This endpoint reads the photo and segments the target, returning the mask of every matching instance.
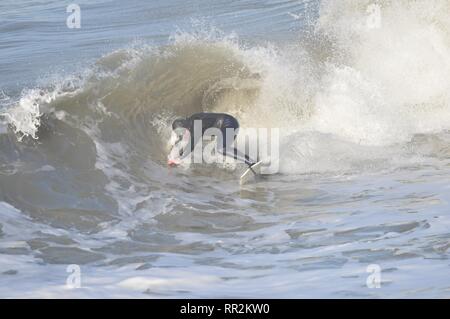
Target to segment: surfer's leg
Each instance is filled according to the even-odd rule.
[[[248,165],[249,166],[251,166],[255,164],[246,154],[243,154],[235,148],[231,148],[225,149],[227,148],[223,148],[218,150],[218,152],[224,156],[226,156],[242,162]]]
[[[252,166],[256,163],[250,159],[248,155],[244,154],[237,149],[237,148],[232,146],[235,140],[236,136],[236,134],[234,134],[232,139],[227,139],[227,137],[225,133],[225,129],[222,129],[223,141],[222,147],[219,147],[218,151],[224,156],[227,156],[234,159],[242,162],[248,165],[248,166]],[[236,130],[238,129],[237,127]]]
[[[247,154],[243,154],[236,148],[233,149],[234,158],[239,161],[243,162],[249,166],[251,166],[255,164],[255,162],[251,160]]]

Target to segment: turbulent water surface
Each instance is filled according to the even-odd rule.
[[[81,9],[81,29],[68,29],[66,6],[73,1],[39,0],[2,0],[0,6],[0,297],[356,297],[383,298],[450,297],[450,186],[450,4],[448,0],[388,1],[350,0],[260,0],[76,1]],[[208,165],[170,169],[165,166],[172,119],[202,111],[230,113],[238,118],[242,127],[280,128],[279,173],[241,188],[238,179],[244,168]],[[71,273],[79,266],[81,289],[71,289]]]

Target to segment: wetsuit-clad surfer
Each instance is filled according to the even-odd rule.
[[[190,147],[180,148],[180,156],[185,157],[194,150],[197,143],[203,138],[205,131],[211,128],[217,128],[222,134],[222,145],[218,145],[217,151],[225,156],[228,156],[245,163],[250,167],[255,164],[247,155],[240,152],[234,147],[232,145],[237,135],[239,124],[236,118],[228,114],[220,113],[196,113],[187,118],[180,118],[175,120],[171,126],[177,137],[174,147],[184,140],[186,142],[190,134]],[[201,134],[195,134],[194,129],[198,128],[195,125],[196,121],[201,124]],[[231,138],[226,132],[228,128],[234,130]],[[170,159],[168,165],[176,165],[177,163]]]

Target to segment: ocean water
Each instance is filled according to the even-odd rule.
[[[449,298],[450,294],[450,5],[448,0],[387,1],[355,0],[262,0],[74,1],[80,8],[81,28],[68,29],[66,8],[72,1],[40,0],[3,0],[0,4],[0,297],[49,298],[53,297],[214,298],[218,297],[343,298]],[[242,188],[238,179],[244,168],[238,164],[233,169],[208,165],[170,169],[166,165],[171,120],[200,111],[226,112],[238,117],[242,128],[280,128],[279,172]]]

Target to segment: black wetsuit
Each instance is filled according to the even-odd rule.
[[[204,135],[206,130],[212,128],[216,128],[220,130],[222,134],[222,147],[218,147],[218,152],[225,156],[229,156],[246,163],[249,167],[255,163],[246,155],[240,152],[234,147],[231,146],[236,138],[239,127],[237,119],[230,115],[222,113],[197,113],[187,118],[183,122],[183,127],[189,130],[191,137],[190,150],[184,153],[183,156],[187,155],[194,150],[196,145]],[[195,121],[201,121],[201,126],[202,130],[201,135],[195,134],[194,129],[195,125]],[[234,131],[233,138],[230,140],[227,136],[226,129],[233,129]]]

